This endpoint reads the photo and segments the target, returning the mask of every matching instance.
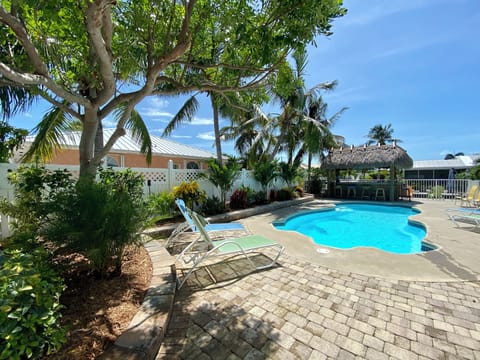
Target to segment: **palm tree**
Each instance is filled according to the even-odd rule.
[[[215,159],[211,159],[207,161],[208,167],[206,173],[202,173],[202,176],[209,180],[213,185],[220,189],[222,203],[226,205],[226,193],[231,189],[234,182],[236,178],[241,170],[238,160],[233,157],[229,157],[225,164],[221,164]]]
[[[371,145],[377,143],[380,145],[385,145],[394,141],[399,142],[401,141],[393,138],[393,133],[394,131],[391,124],[384,126],[380,125],[382,124],[378,124],[371,128],[367,136],[370,140],[366,144]]]
[[[299,163],[307,152],[311,155],[321,153],[327,145],[330,146],[334,144],[333,137],[329,129],[347,108],[343,108],[330,118],[326,117],[327,105],[319,94],[323,91],[336,89],[337,81],[327,82],[318,84],[307,90],[304,85],[304,76],[307,63],[307,55],[305,49],[300,49],[293,54],[294,63],[294,67],[290,69],[292,78],[291,83],[296,86],[282,93],[283,89],[273,89],[279,99],[282,106],[282,112],[278,117],[278,125],[279,133],[277,145],[273,152],[275,156],[280,148],[287,153],[288,164]]]
[[[265,158],[259,162],[258,162],[254,169],[253,174],[254,179],[260,183],[264,192],[267,200],[268,198],[268,186],[275,180],[278,175],[278,166],[276,161],[271,161]]]
[[[265,160],[266,154],[271,153],[273,148],[276,143],[276,139],[271,131],[272,117],[266,114],[257,105],[253,104],[249,106],[245,105],[250,110],[239,111],[231,115],[231,125],[221,129],[221,136],[227,140],[235,140],[235,150],[243,157],[246,167],[250,169],[255,168],[255,165]]]
[[[328,106],[323,100],[321,96],[309,96],[306,101],[305,112],[307,116],[302,133],[303,142],[303,146],[297,154],[297,158],[301,159],[306,151],[308,154],[308,168],[307,170],[310,177],[312,159],[314,155],[318,155],[323,156],[325,150],[337,146],[335,139],[330,129],[340,117],[347,108],[343,108],[332,116],[328,118],[326,114]]]

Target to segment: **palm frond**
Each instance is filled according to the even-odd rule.
[[[197,101],[196,96],[192,96],[185,102],[181,108],[166,127],[161,137],[165,137],[169,135],[181,124],[185,122],[191,122],[199,106],[198,99]]]
[[[13,116],[18,113],[24,112],[30,108],[37,99],[35,89],[33,88],[25,88],[11,85],[13,86],[0,86],[0,107],[3,119],[5,120]]]
[[[65,144],[65,133],[70,129],[69,127],[72,120],[71,116],[57,107],[52,107],[48,113],[43,118],[39,124],[31,131],[36,134],[35,140],[22,158],[22,161],[28,162],[37,159],[45,162],[51,159],[56,150],[60,148],[62,144]]]
[[[317,95],[319,91],[324,90],[330,91],[335,89],[338,84],[338,83],[337,79],[333,81],[325,82],[317,84],[308,90],[305,94],[305,96],[315,96]]]
[[[152,160],[152,143],[150,135],[147,127],[145,123],[140,115],[136,110],[132,110],[130,116],[125,124],[125,128],[130,129],[133,138],[141,144],[140,152],[145,155],[147,163],[150,165]]]

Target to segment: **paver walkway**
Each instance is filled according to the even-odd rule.
[[[178,293],[166,338],[156,359],[414,359],[480,359],[480,282],[425,282],[389,280],[330,269],[285,255],[279,260],[281,266],[253,274],[248,272],[244,260],[232,259],[224,263],[208,266],[209,274],[214,274],[219,282],[214,284],[205,268],[198,271]]]

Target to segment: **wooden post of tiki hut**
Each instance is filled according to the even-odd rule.
[[[390,181],[385,185],[389,188],[385,195],[388,194],[388,198],[391,202],[395,200],[395,187],[396,183],[395,174],[395,169],[410,169],[413,165],[413,161],[404,149],[394,143],[391,145],[385,145],[367,146],[332,149],[322,163],[321,168],[325,170],[335,171],[348,169],[365,170],[369,169],[386,168],[390,168]],[[334,192],[335,182],[329,181],[328,195],[333,196]],[[359,188],[356,192],[358,198],[361,193]]]

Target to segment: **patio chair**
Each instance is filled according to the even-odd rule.
[[[219,240],[212,240],[209,235],[205,227],[206,223],[204,218],[195,212],[192,212],[192,218],[195,225],[199,232],[200,236],[186,247],[178,257],[176,261],[182,261],[184,264],[193,263],[193,264],[181,281],[177,278],[177,286],[179,290],[189,277],[202,262],[214,256],[239,255],[244,256],[253,270],[259,270],[272,267],[276,264],[277,260],[284,250],[284,246],[274,241],[260,235],[249,235],[241,237]],[[272,261],[262,265],[255,265],[249,254],[264,249],[275,249],[276,253]]]
[[[184,217],[186,221],[175,228],[167,240],[165,247],[168,248],[175,240],[179,235],[187,231],[198,232],[198,230],[194,223],[194,222],[190,215],[192,211],[186,207],[185,202],[181,199],[176,199],[175,202],[180,211]],[[242,224],[237,222],[219,223],[211,223],[207,222],[205,229],[207,232],[214,231],[218,232],[225,231],[243,231],[247,232],[246,228]]]
[[[480,226],[480,209],[466,208],[461,207],[459,208],[451,208],[446,210],[447,215],[452,222],[459,228],[459,222],[465,223],[472,224],[476,227]]]
[[[475,201],[480,202],[478,199],[480,195],[479,189],[478,185],[475,184],[470,187],[468,193],[455,196],[455,204],[459,199],[460,201],[460,205],[462,208],[464,204],[473,205],[474,205]]]

